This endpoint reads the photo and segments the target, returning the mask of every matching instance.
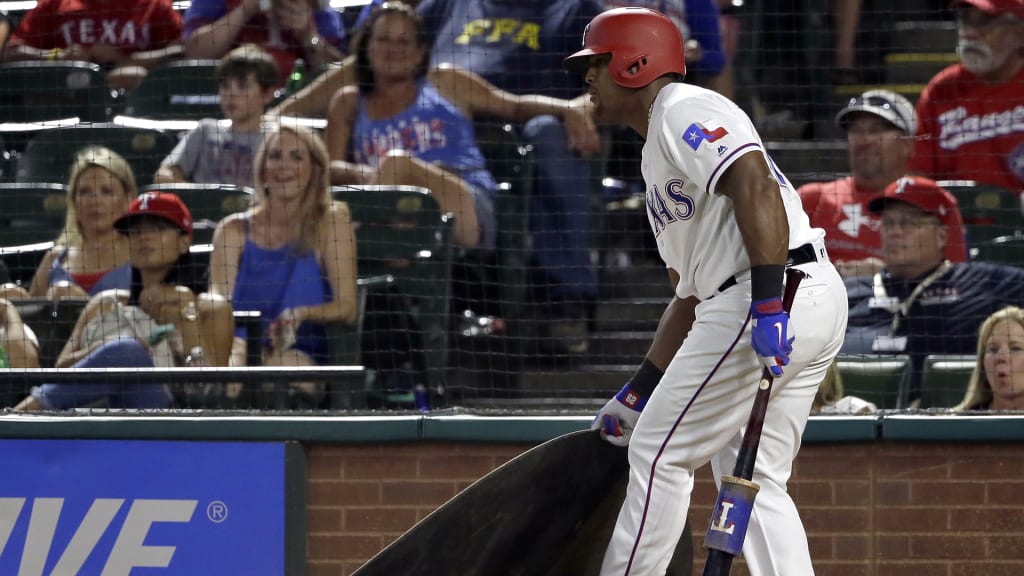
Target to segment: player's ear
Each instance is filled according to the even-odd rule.
[[[936,241],[940,250],[944,250],[947,244],[949,235],[949,227],[941,223],[936,230]]]

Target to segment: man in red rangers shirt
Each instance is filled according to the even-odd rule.
[[[1024,0],[957,0],[956,6],[960,63],[946,68],[935,76],[922,93],[917,105],[919,135],[910,164],[910,170],[937,180],[971,180],[1000,186],[1013,191],[1024,191]]]
[[[180,15],[173,9],[170,0],[39,0],[38,4],[23,17],[3,51],[3,60],[75,60],[92,62],[106,66],[110,70],[108,80],[112,87],[133,88],[150,68],[181,54],[180,40],[183,29]]]
[[[825,242],[831,259],[844,277],[871,275],[883,268],[878,216],[867,209],[867,202],[880,193],[891,183],[906,174],[908,161],[912,150],[916,119],[913,105],[904,97],[888,90],[870,90],[851,100],[836,116],[836,125],[847,133],[850,176],[829,182],[814,182],[803,185],[798,190],[812,226],[826,230]],[[949,237],[944,256],[955,263],[967,260],[962,223],[958,212],[949,223]]]

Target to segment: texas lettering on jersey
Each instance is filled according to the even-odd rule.
[[[1016,133],[1024,133],[1024,105],[1017,105],[1013,109],[988,114],[968,115],[966,108],[962,105],[938,115],[939,131],[939,146],[946,150],[955,150],[963,145]]]
[[[69,46],[77,44],[90,45],[101,43],[117,46],[129,46],[139,49],[145,49],[150,47],[150,23],[144,23],[137,26],[135,22],[116,18],[111,19],[95,18],[81,18],[63,23],[59,29],[64,42]]]
[[[659,190],[657,185],[650,187],[646,192],[646,206],[656,237],[670,224],[679,220],[690,220],[694,214],[695,203],[691,197],[682,193],[684,186],[684,181],[676,179],[668,181],[663,187],[663,192]]]

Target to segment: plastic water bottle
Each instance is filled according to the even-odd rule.
[[[6,349],[7,348],[0,343],[0,369],[9,368],[10,366],[9,355]],[[6,341],[6,326],[0,326],[0,340]]]
[[[286,82],[286,92],[289,94],[295,94],[303,87],[304,79],[304,60],[300,58],[295,60],[292,70]]]

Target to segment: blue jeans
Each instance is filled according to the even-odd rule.
[[[534,148],[535,178],[530,207],[530,225],[533,238],[533,260],[548,286],[547,295],[554,301],[594,300],[597,295],[597,271],[590,258],[593,231],[591,167],[589,161],[578,156],[568,149],[568,136],[563,124],[553,116],[539,116],[530,120],[522,129],[523,140]]]
[[[61,384],[46,384],[32,389],[32,395],[44,409],[61,410],[86,406],[98,406],[114,408],[169,408],[173,400],[167,386],[160,384],[90,383],[65,383]],[[79,368],[154,367],[150,352],[135,339],[122,339],[106,342],[72,367]]]

